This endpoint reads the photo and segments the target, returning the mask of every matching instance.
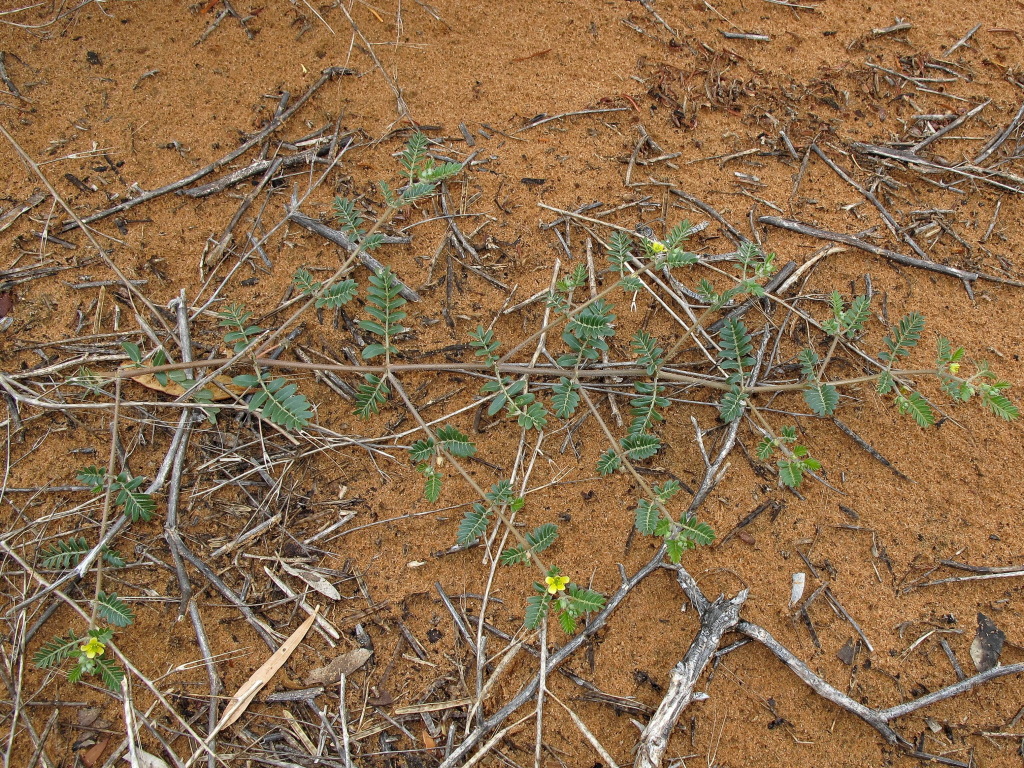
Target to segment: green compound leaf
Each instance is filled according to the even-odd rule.
[[[621,459],[614,449],[609,449],[601,454],[597,462],[597,470],[600,475],[605,476],[614,472],[621,467]]]
[[[435,502],[439,499],[442,488],[442,474],[434,467],[426,465],[423,471],[425,478],[424,495],[425,499],[431,503]]]
[[[83,484],[88,486],[95,492],[99,492],[103,490],[105,482],[106,469],[94,466],[90,466],[78,472],[77,478]]]
[[[638,364],[645,367],[649,376],[655,376],[658,368],[663,362],[664,350],[657,346],[657,339],[643,331],[638,331],[633,337],[633,351],[637,358]]]
[[[680,564],[683,554],[688,548],[686,544],[683,540],[676,538],[667,538],[665,541],[666,549],[666,553],[673,564]]]
[[[500,506],[513,503],[516,499],[514,491],[510,480],[504,479],[496,483],[492,484],[491,489],[484,494],[485,498],[493,504]]]
[[[587,306],[567,323],[567,331],[579,340],[584,341],[613,336],[615,332],[613,325],[616,316],[612,311],[612,306],[599,298]]]
[[[573,415],[580,402],[579,386],[575,381],[562,376],[553,387],[554,395],[552,399],[555,415],[561,419],[568,419]]]
[[[980,391],[982,402],[994,415],[1006,421],[1012,421],[1018,419],[1020,414],[1019,408],[1005,395],[993,387],[982,385]]]
[[[579,616],[585,613],[597,611],[601,609],[606,603],[606,598],[598,592],[585,588],[581,588],[574,585],[570,585],[566,591],[568,596],[567,612],[575,616]]]
[[[449,453],[457,457],[463,458],[475,455],[477,451],[475,444],[463,433],[456,428],[451,426],[446,426],[438,429],[435,434],[438,442],[441,447]]]
[[[632,246],[632,238],[627,233],[617,230],[611,236],[607,247],[609,263],[614,271],[621,275],[626,274],[626,266],[632,256],[631,248]]]
[[[734,386],[732,389],[724,393],[720,405],[720,417],[723,422],[730,423],[739,419],[742,415],[747,401],[738,386]]]
[[[150,520],[156,507],[155,502],[150,495],[133,489],[123,484],[115,499],[115,503],[123,509],[125,515],[134,522],[141,520],[146,521]],[[134,478],[139,481],[145,478]]]
[[[687,219],[678,224],[669,232],[664,241],[665,244],[669,249],[676,248],[689,237],[693,229],[692,225]]]
[[[290,431],[306,427],[313,418],[313,411],[306,397],[296,391],[298,386],[282,377],[263,383],[263,389],[255,394],[248,405],[250,411],[258,411],[262,417]]]
[[[525,614],[524,624],[529,629],[538,629],[547,616],[551,600],[548,594],[545,591],[544,594],[534,595],[528,598]]]
[[[755,362],[750,355],[753,349],[752,339],[747,328],[743,322],[734,318],[728,318],[725,323],[720,334],[721,349],[719,355],[719,366],[725,371],[733,371],[737,382],[742,379],[744,372],[752,368]]]
[[[757,455],[760,460],[765,461],[771,457],[774,452],[776,445],[774,440],[766,436],[759,442],[757,449]]]
[[[680,521],[680,535],[685,539],[695,545],[706,546],[712,544],[715,539],[715,533],[713,528],[706,523],[697,521],[695,517],[688,519],[684,519]]]
[[[649,458],[657,453],[661,447],[661,443],[658,437],[650,434],[641,433],[624,437],[621,442],[621,446],[626,455],[630,460],[639,461]]]
[[[49,569],[66,569],[76,566],[89,549],[86,539],[82,537],[70,537],[64,540],[57,541],[40,550],[41,562],[42,567]]]
[[[429,140],[424,133],[417,131],[412,134],[399,158],[404,174],[410,181],[414,180],[421,169],[427,157],[426,152]]]
[[[485,329],[482,325],[478,325],[476,329],[470,332],[470,345],[474,350],[474,356],[484,358],[483,363],[491,367],[498,361],[497,351],[500,347],[500,343],[494,339],[494,334],[493,330]]]
[[[808,379],[815,379],[817,375],[817,367],[820,363],[820,357],[815,351],[809,348],[804,348],[799,353],[797,358],[799,363],[802,376]]]
[[[487,528],[490,521],[491,509],[479,503],[475,503],[472,510],[467,512],[460,524],[457,533],[457,540],[460,546],[467,546],[482,535]]]
[[[102,591],[97,594],[97,612],[108,623],[118,627],[126,627],[131,625],[136,618],[132,611],[116,593],[106,593]]]
[[[659,501],[666,503],[679,493],[682,487],[679,481],[675,480],[669,480],[662,484],[656,484],[652,486],[652,490]]]
[[[121,691],[121,684],[124,677],[124,671],[116,662],[111,659],[106,659],[101,657],[93,660],[96,673],[110,690],[117,692]]]
[[[516,398],[515,404],[518,411],[517,420],[519,426],[525,429],[534,429],[539,430],[543,429],[547,422],[547,412],[543,405],[539,402],[534,401],[534,397],[531,393]]]
[[[399,203],[403,206],[410,205],[429,196],[434,192],[435,187],[434,183],[421,181],[407,186],[402,192],[399,198]]]
[[[642,291],[644,287],[644,285],[640,278],[634,275],[630,275],[625,277],[624,277],[619,281],[618,286],[626,293],[636,293]]]
[[[894,376],[888,371],[882,371],[878,378],[876,386],[876,391],[880,394],[887,394],[893,390],[895,386]]]
[[[411,460],[416,463],[425,462],[434,456],[436,452],[434,440],[429,438],[413,442],[409,450]]]
[[[889,336],[882,340],[888,350],[880,353],[878,358],[888,363],[892,363],[898,356],[909,356],[911,350],[918,342],[925,325],[924,316],[917,312],[912,312],[901,318]]]
[[[847,337],[851,339],[859,333],[870,316],[870,298],[867,296],[858,296],[853,301],[848,309],[842,314],[841,325],[844,330]]]
[[[803,463],[799,461],[781,460],[778,463],[781,481],[790,488],[798,488],[802,482],[803,476]]]
[[[390,392],[385,379],[372,374],[365,374],[365,379],[367,383],[360,385],[355,397],[356,407],[354,412],[361,418],[368,418],[372,415],[379,413],[381,406],[385,403]]]
[[[102,551],[102,557],[110,566],[117,569],[126,567],[127,564],[118,551],[104,547]]]
[[[909,414],[920,427],[925,428],[931,426],[935,423],[935,416],[927,400],[921,395],[913,390],[906,394],[901,393],[896,396],[896,406],[901,414]]]
[[[368,297],[365,310],[374,320],[361,320],[359,324],[360,328],[381,337],[380,343],[368,345],[363,351],[364,360],[389,352],[393,352],[392,341],[394,336],[407,330],[401,323],[408,314],[400,309],[408,302],[400,296],[401,285],[389,268],[385,266],[376,274],[371,275],[369,279]]]
[[[310,295],[320,288],[321,283],[314,280],[312,275],[305,267],[299,267],[293,275],[292,281],[298,291],[303,295]]]
[[[571,635],[575,633],[577,626],[576,618],[568,611],[563,611],[558,614],[557,619],[560,626],[567,635]]]
[[[499,560],[502,565],[510,566],[528,563],[530,558],[528,550],[520,546],[509,548],[502,552]]]
[[[525,538],[533,553],[538,553],[543,551],[552,545],[558,536],[558,529],[556,525],[551,523],[547,523],[537,527],[533,532],[526,534]]]
[[[44,644],[33,656],[33,662],[37,668],[46,669],[59,665],[71,656],[72,652],[76,650],[80,642],[73,632],[69,630],[67,636],[57,636],[52,640]]]
[[[659,507],[652,501],[648,499],[641,499],[638,504],[635,514],[635,529],[641,533],[648,535],[653,535],[656,531],[660,513]]]
[[[315,302],[315,308],[337,309],[353,300],[357,294],[358,286],[354,279],[346,279],[330,286]]]
[[[839,401],[839,393],[834,385],[821,383],[814,383],[802,392],[805,401],[815,414],[819,416],[828,416],[834,413]]]

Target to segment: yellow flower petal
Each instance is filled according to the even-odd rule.
[[[103,655],[105,651],[105,645],[96,638],[91,636],[88,642],[80,646],[80,651],[90,659]]]

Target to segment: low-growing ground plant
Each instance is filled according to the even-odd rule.
[[[107,652],[116,630],[130,626],[136,620],[133,611],[116,593],[102,591],[99,576],[101,565],[97,564],[97,586],[89,625],[83,634],[70,630],[43,644],[33,657],[34,664],[41,669],[58,668],[71,661],[67,676],[71,682],[77,682],[88,676],[98,676],[110,690],[119,692],[125,671]],[[113,504],[130,521],[150,521],[157,507],[152,497],[138,488],[145,482],[145,477],[131,477],[125,472],[110,477],[105,469],[92,466],[79,471],[78,479],[95,493],[109,493]],[[78,565],[91,548],[84,537],[70,537],[53,543],[40,550],[40,564],[47,569],[65,571]],[[126,563],[118,551],[103,546],[101,561],[113,568],[124,568]]]
[[[486,378],[478,393],[489,417],[502,414],[512,429],[541,432],[588,412],[599,425],[606,441],[593,470],[599,475],[629,473],[640,493],[632,505],[636,532],[661,539],[666,556],[677,564],[688,550],[714,542],[715,531],[695,514],[703,496],[675,511],[682,486],[677,480],[651,484],[638,468],[663,450],[661,428],[672,419],[670,388],[683,386],[710,394],[720,423],[736,428],[744,421],[759,439],[756,454],[761,461],[774,461],[779,483],[794,490],[823,470],[792,424],[773,425],[758,400],[798,391],[809,416],[827,418],[837,413],[846,389],[871,385],[922,428],[935,424],[937,407],[915,382],[931,378],[954,403],[975,399],[1000,419],[1015,420],[1020,412],[1007,396],[1008,385],[982,362],[969,363],[965,350],[939,336],[934,366],[902,368],[921,343],[926,319],[912,311],[887,330],[875,357],[860,351],[875,330],[869,297],[830,293],[824,317],[813,317],[765,288],[776,271],[777,257],[748,241],[740,242],[735,253],[710,262],[685,248],[694,228],[684,220],[659,239],[647,226],[633,231],[591,219],[589,223],[611,228],[605,244],[607,263],[600,292],[588,267],[578,264],[557,280],[545,299],[551,318],[540,332],[508,349],[496,328],[477,325],[467,336],[476,363],[436,365],[434,370],[469,371]],[[423,497],[431,504],[441,499],[447,475],[458,474],[477,494],[453,538],[463,548],[487,538],[493,525],[502,525],[513,542],[499,557],[500,564],[532,567],[539,576],[525,604],[525,626],[535,629],[553,613],[564,630],[572,634],[580,619],[604,606],[604,596],[573,581],[558,565],[544,561],[560,533],[551,521],[522,534],[512,519],[526,503],[507,478],[483,490],[460,463],[478,453],[470,437],[454,425],[427,426],[405,392],[399,374],[402,335],[408,330],[402,283],[388,266],[375,267],[363,285],[352,273],[360,255],[385,247],[384,229],[398,212],[429,201],[463,166],[430,158],[428,138],[415,132],[399,156],[401,184],[378,184],[384,210],[371,224],[354,200],[338,197],[333,204],[334,217],[354,251],[327,280],[316,280],[305,266],[294,273],[293,285],[304,304],[289,320],[270,330],[260,327],[243,304],[229,304],[216,313],[230,357],[204,363],[230,370],[237,396],[252,415],[286,431],[301,431],[312,425],[317,409],[284,371],[289,363],[261,356],[305,308],[336,310],[359,303],[358,328],[370,337],[361,351],[363,366],[340,366],[339,370],[360,371],[353,413],[368,420],[397,398],[417,420],[424,435],[407,448],[412,465],[423,478]],[[605,367],[618,336],[636,297],[654,279],[667,280],[688,296],[698,314],[672,340],[662,340],[641,326],[627,340],[631,356],[614,374],[631,383],[628,427],[616,435],[596,407],[587,382]],[[755,316],[777,305],[802,318],[818,339],[791,353],[798,379],[772,383],[761,370],[768,329],[750,328],[745,313]],[[73,678],[99,673],[112,686],[121,672],[103,653],[114,631],[91,625],[85,633],[56,638],[35,656],[38,666],[52,667],[74,658]],[[153,372],[162,383],[177,382],[210,420],[216,419],[210,377],[191,378],[185,371],[196,364],[172,363],[162,347],[145,354],[135,343],[123,345],[133,368],[124,375]],[[142,479],[88,470],[82,480],[95,489],[109,488],[128,517],[146,520],[153,510],[153,500],[138,490]],[[515,355],[543,333],[561,343],[545,367],[516,362]],[[97,593],[94,615],[119,628],[131,622],[131,614],[116,595]],[[68,568],[88,545],[74,537],[43,551],[44,563]],[[869,371],[857,377],[834,378],[829,367],[841,350],[858,357]],[[95,396],[106,392],[90,370],[71,381]],[[701,362],[680,362],[684,351],[696,349]]]

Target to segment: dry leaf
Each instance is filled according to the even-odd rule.
[[[77,713],[77,722],[79,727],[83,728],[87,728],[94,725],[99,717],[102,713],[102,707],[90,706],[80,708]],[[97,726],[103,729],[109,725]]]
[[[241,716],[258,693],[289,658],[304,638],[319,613],[315,610],[295,631],[238,690],[227,705],[218,724],[209,738],[235,722]]]
[[[307,685],[325,685],[334,684],[339,681],[342,674],[348,676],[363,666],[373,655],[372,651],[362,648],[356,648],[335,658],[328,665],[309,671],[306,680]]]
[[[792,575],[791,592],[789,604],[790,609],[794,608],[799,602],[805,589],[806,577],[803,572],[797,572]]]
[[[137,768],[169,768],[168,763],[161,758],[141,748],[136,748],[135,752],[137,759]],[[129,755],[125,755],[124,760],[130,761]]]
[[[81,759],[86,768],[92,768],[100,762],[104,752],[109,742],[109,737],[105,737],[98,741],[86,751],[81,754]]]
[[[300,579],[313,589],[323,595],[333,600],[337,601],[341,600],[341,596],[337,589],[326,579],[322,576],[314,572],[293,567],[283,562],[279,563],[284,571],[295,577]]]
[[[247,389],[233,384],[231,376],[219,375],[212,380],[218,384],[205,387],[212,395],[212,400],[217,401],[231,400],[233,395],[239,397],[246,393]],[[129,378],[147,388],[167,394],[174,397],[178,397],[184,394],[187,389],[175,381],[168,379],[166,385],[160,383],[155,374],[141,374]],[[134,363],[125,363],[121,365],[121,370],[133,367]]]
[[[992,620],[984,614],[977,613],[978,629],[970,647],[970,654],[978,672],[985,672],[997,666],[1005,640],[1005,633],[998,629]]]

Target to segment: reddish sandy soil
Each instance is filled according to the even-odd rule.
[[[4,70],[0,122],[78,218],[183,178],[220,159],[270,122],[285,91],[293,104],[332,66],[351,70],[328,80],[268,138],[200,184],[266,156],[290,156],[311,133],[342,137],[326,165],[296,164],[258,187],[263,173],[201,199],[170,193],[94,223],[92,240],[62,226],[72,218],[7,140],[2,140],[0,304],[0,372],[22,401],[4,413],[2,716],[4,766],[36,765],[59,766],[120,764],[126,729],[123,704],[100,688],[34,669],[31,658],[45,640],[86,623],[53,595],[11,611],[60,574],[39,564],[42,549],[71,534],[96,544],[103,505],[77,486],[76,471],[109,460],[112,411],[76,408],[113,400],[67,384],[82,364],[99,375],[117,370],[125,340],[151,350],[175,319],[151,314],[184,290],[189,306],[241,302],[265,328],[283,320],[294,270],[306,266],[321,280],[339,265],[339,248],[284,218],[293,196],[304,214],[329,222],[334,195],[351,197],[370,219],[383,211],[377,180],[398,178],[396,159],[413,125],[424,128],[440,155],[472,163],[449,187],[450,221],[432,200],[383,227],[413,240],[377,252],[422,299],[408,305],[410,334],[397,343],[404,363],[472,363],[468,331],[549,286],[555,264],[585,264],[589,236],[599,267],[609,230],[594,224],[548,227],[558,207],[630,228],[645,222],[660,236],[682,219],[711,222],[688,246],[705,255],[736,250],[723,226],[670,191],[679,189],[713,207],[736,232],[800,266],[829,243],[759,223],[758,216],[779,215],[910,254],[870,202],[809,149],[813,143],[879,201],[934,262],[995,277],[970,283],[847,247],[831,252],[802,274],[786,298],[823,320],[828,292],[875,294],[862,348],[877,355],[888,323],[917,310],[928,322],[912,366],[931,366],[937,336],[947,336],[1012,383],[1024,382],[1021,268],[1024,165],[1018,111],[1024,98],[1024,3],[1014,0],[907,2],[635,2],[411,0],[352,3],[214,1],[201,3],[90,2],[4,11],[0,23]],[[306,616],[267,572],[320,608],[339,638],[311,632],[238,722],[219,736],[221,765],[285,765],[344,764],[312,706],[267,697],[307,686],[309,671],[370,642],[372,661],[350,675],[343,705],[333,684],[312,700],[340,736],[342,708],[358,766],[435,766],[463,737],[478,664],[441,600],[438,585],[475,628],[485,590],[489,624],[516,634],[535,573],[523,567],[492,570],[483,547],[447,555],[472,489],[449,468],[440,502],[423,500],[421,480],[403,449],[423,435],[397,396],[368,422],[309,370],[293,377],[316,406],[315,429],[293,438],[229,410],[195,429],[184,458],[178,525],[185,544],[283,638]],[[884,708],[938,689],[976,670],[969,650],[982,613],[1006,635],[1000,664],[1024,663],[1024,575],[916,587],[919,582],[971,575],[942,561],[992,568],[1024,565],[1020,425],[948,400],[926,376],[920,390],[942,408],[942,424],[924,431],[868,385],[844,388],[838,417],[898,470],[876,460],[828,419],[812,419],[799,396],[756,398],[773,428],[795,423],[829,485],[808,480],[794,496],[754,454],[760,437],[745,423],[723,477],[698,512],[719,538],[682,561],[709,597],[751,589],[744,611],[832,685],[867,705]],[[657,540],[631,532],[638,489],[627,474],[600,479],[593,463],[608,444],[593,417],[571,432],[554,419],[542,439],[473,407],[481,379],[454,371],[403,375],[404,388],[427,420],[446,419],[476,440],[479,460],[465,466],[482,487],[512,475],[530,491],[520,524],[559,523],[561,536],[548,557],[576,580],[608,595],[654,555]],[[685,710],[666,753],[666,766],[914,766],[921,761],[809,689],[762,647],[751,644],[722,656],[696,686],[708,696]],[[172,765],[193,753],[180,720],[205,734],[211,688],[164,533],[169,488],[163,487],[153,520],[130,525],[114,542],[130,566],[105,578],[138,615],[115,642],[165,699],[131,676],[140,744]],[[563,667],[636,708],[608,705],[559,674],[548,681],[620,765],[631,764],[640,733],[700,623],[670,572],[649,575]],[[908,742],[952,765],[1007,766],[1024,764],[1024,676],[1015,673],[893,722]],[[270,655],[266,642],[198,569],[186,566],[226,698]],[[704,469],[690,417],[698,419],[711,452],[724,433],[707,391],[679,389],[660,432],[665,448],[643,464],[651,482],[700,483]],[[125,382],[118,424],[119,465],[152,479],[166,456],[180,412],[166,395]],[[970,179],[854,151],[855,142],[908,149],[955,116],[988,102],[981,111],[920,152],[952,165],[974,158],[1008,126],[1007,138]],[[347,361],[360,306],[304,313],[294,344],[314,361]],[[550,697],[544,707],[542,765],[586,768],[606,764]],[[612,360],[632,360],[628,338],[643,326],[669,344],[681,331],[650,293],[619,300]],[[528,718],[489,749],[485,765],[533,765],[535,724],[528,705],[504,724]],[[489,692],[482,712],[495,712],[537,673],[536,657],[520,653]],[[507,349],[541,328],[545,306],[538,302],[501,316],[494,329]],[[791,577],[806,572],[806,597],[825,584],[864,635],[819,596],[802,616],[789,609]],[[191,324],[197,358],[224,352],[212,309]],[[787,323],[776,365],[792,362],[810,327],[776,310],[772,323]],[[341,594],[333,601],[283,570],[282,564],[320,569]],[[829,374],[859,376],[863,364],[841,348]],[[96,583],[92,574],[66,592],[86,609]],[[477,250],[476,258],[450,245],[452,220]],[[97,243],[136,288],[132,297],[97,253]],[[507,641],[491,635],[485,648],[492,674]],[[603,419],[621,435],[607,397],[594,393]],[[227,553],[214,552],[267,520],[271,523]],[[726,540],[726,535],[765,501],[772,505]],[[567,639],[552,622],[551,650]],[[400,708],[437,703],[428,716]],[[692,287],[707,272],[679,276]],[[530,361],[536,340],[515,358]]]

